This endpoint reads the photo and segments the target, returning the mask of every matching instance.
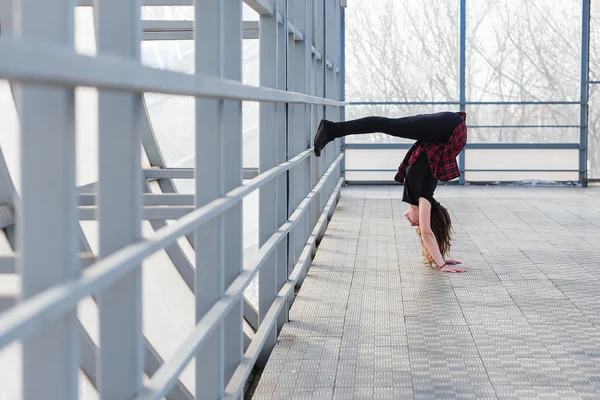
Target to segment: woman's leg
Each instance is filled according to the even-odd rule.
[[[401,138],[444,143],[448,141],[454,130],[462,121],[461,115],[451,112],[442,112],[434,114],[427,114],[393,119],[389,118],[374,116],[343,122],[334,123],[326,120],[321,121],[315,140],[315,153],[318,157],[322,149],[328,143],[336,138],[350,135],[374,133],[378,132]]]

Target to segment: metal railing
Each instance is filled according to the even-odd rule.
[[[21,340],[23,399],[78,399],[78,368],[83,368],[103,399],[131,399],[192,398],[178,378],[191,361],[195,361],[195,398],[241,398],[254,365],[264,365],[288,314],[295,288],[305,275],[317,242],[333,211],[342,184],[340,143],[334,142],[318,160],[310,147],[317,122],[323,117],[340,119],[342,110],[340,32],[343,11],[338,1],[247,0],[260,14],[261,88],[241,84],[242,0],[194,0],[195,75],[187,75],[140,65],[141,1],[94,0],[98,57],[79,56],[74,50],[73,21],[74,0],[17,0],[13,23],[20,28],[0,37],[0,78],[9,80],[14,90],[20,122],[21,156],[20,194],[13,193],[16,212],[16,255],[0,259],[3,270],[20,273],[21,283],[18,302],[0,314],[0,348]],[[163,361],[153,351],[142,330],[142,262],[157,251],[173,249],[178,239],[188,236],[195,250],[194,268],[187,272],[187,282],[195,293],[195,327],[170,358]],[[171,178],[191,178],[190,171],[141,168],[141,145],[149,140],[142,126],[149,122],[141,95],[144,91],[195,97],[195,195],[142,193],[141,182],[149,178],[172,184]],[[87,86],[98,88],[99,182],[82,188],[75,187],[74,87]],[[258,175],[243,185],[241,101],[260,101],[260,162]],[[242,261],[242,199],[259,189],[259,251],[250,260]],[[77,317],[77,304],[91,295],[99,309],[99,344],[95,348]],[[250,341],[244,347],[244,289],[258,276],[257,327]],[[99,254],[80,253],[79,220],[97,219],[99,228]],[[143,220],[177,220],[173,223],[158,225],[150,237],[142,237],[141,224]],[[160,158],[145,146],[148,158]],[[152,6],[175,2],[151,0]]]

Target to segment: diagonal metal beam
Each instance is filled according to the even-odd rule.
[[[5,232],[13,251],[15,250],[13,244],[16,243],[16,236],[14,222],[14,200],[17,195],[14,185],[9,173],[8,168],[3,155],[3,151],[0,147],[0,203],[4,210],[4,218],[0,218],[1,222],[0,221],[1,228]]]

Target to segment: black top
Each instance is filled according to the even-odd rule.
[[[432,175],[431,169],[426,155],[424,152],[414,164],[410,165],[407,169],[404,181],[404,189],[402,201],[413,205],[418,206],[420,196],[426,199],[431,203],[432,207],[440,204],[432,197],[439,181]]]

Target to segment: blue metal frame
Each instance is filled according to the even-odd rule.
[[[579,105],[583,102],[577,101],[463,101],[465,102],[457,101],[356,101],[354,102],[347,102],[347,105],[464,105],[538,105]]]
[[[483,149],[488,150],[492,150],[527,149],[542,149],[547,150],[551,149],[568,150],[572,150],[579,149],[579,143],[467,143],[466,149],[479,150]],[[387,149],[391,150],[400,149],[409,149],[412,145],[412,143],[346,143],[344,147],[346,149],[361,150],[383,150]]]
[[[460,85],[459,89],[460,107],[460,112],[466,112],[466,5],[466,0],[461,0],[460,3]],[[460,176],[459,177],[459,184],[465,184],[465,151],[463,150],[459,155],[459,160],[458,160]]]
[[[581,78],[580,87],[581,91],[580,134],[579,175],[579,183],[587,187],[587,164],[588,156],[587,152],[588,136],[589,108],[588,99],[589,101],[589,65],[590,61],[589,57],[590,37],[590,0],[582,0],[582,45],[581,68]]]

